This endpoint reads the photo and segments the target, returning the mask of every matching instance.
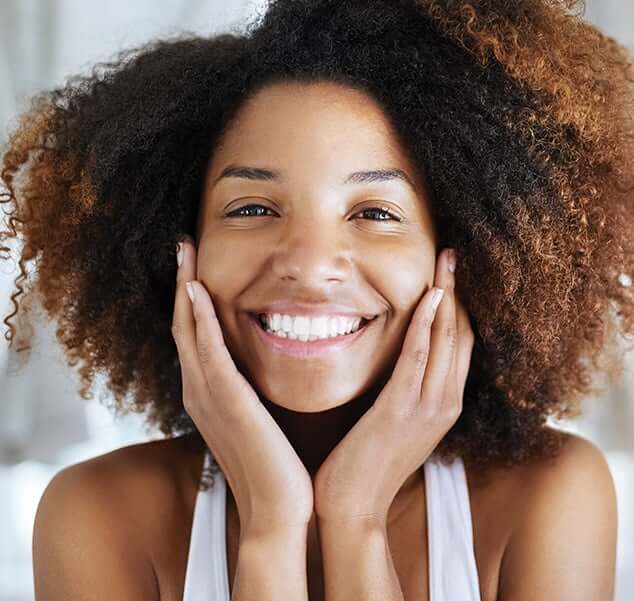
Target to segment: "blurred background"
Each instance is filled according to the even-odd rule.
[[[55,473],[66,466],[126,445],[163,437],[161,433],[147,428],[138,414],[116,418],[97,400],[87,402],[78,398],[78,378],[65,363],[54,339],[54,326],[37,317],[30,360],[24,365],[21,356],[9,350],[3,335],[0,347],[0,386],[3,396],[0,406],[0,601],[33,601],[31,556],[32,521],[42,492]],[[0,147],[4,144],[18,114],[27,108],[29,96],[42,89],[63,84],[70,74],[87,73],[93,63],[110,59],[119,50],[154,38],[189,33],[210,34],[220,31],[241,31],[246,21],[264,9],[267,0],[110,0],[97,5],[79,0],[1,0],[0,5]],[[553,424],[588,438],[604,451],[616,483],[619,511],[619,530],[616,601],[628,601],[634,599],[634,357],[628,356],[628,367],[621,380],[612,384],[604,398],[584,399],[582,416],[569,422]],[[587,0],[584,18],[633,50],[634,46],[634,0]],[[0,304],[3,318],[14,310],[9,298],[17,270],[15,262],[0,265]]]

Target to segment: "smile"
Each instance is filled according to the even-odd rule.
[[[365,332],[370,324],[376,321],[376,317],[370,320],[362,319],[358,329],[352,332],[322,339],[310,340],[305,341],[281,336],[266,329],[258,315],[254,314],[249,314],[251,324],[255,328],[258,338],[272,351],[278,353],[300,358],[308,358],[320,356],[342,350],[360,338]]]

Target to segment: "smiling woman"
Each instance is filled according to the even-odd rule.
[[[625,284],[634,267],[633,215],[634,95],[630,54],[571,11],[577,3],[552,0],[437,2],[430,0],[275,0],[247,34],[157,41],[125,53],[101,72],[38,95],[9,140],[3,159],[4,202],[13,210],[3,238],[23,237],[14,312],[5,319],[13,345],[20,295],[38,293],[72,365],[81,361],[82,395],[88,397],[97,372],[105,374],[118,411],[142,411],[169,439],[122,449],[59,472],[40,501],[34,536],[36,598],[77,598],[108,590],[113,599],[288,598],[447,600],[610,599],[613,592],[617,518],[613,484],[605,459],[590,442],[546,426],[547,417],[574,417],[598,370],[620,373],[623,357],[611,352],[614,333],[634,334],[633,290]],[[34,287],[23,287],[29,261],[36,263]]]

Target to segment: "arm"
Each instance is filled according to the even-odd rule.
[[[319,529],[323,560],[325,596],[326,601],[347,601],[351,599],[358,601],[404,601],[403,595],[388,545],[386,528],[373,522],[359,523],[335,523],[319,522]]]
[[[530,478],[532,488],[526,506],[525,515],[511,535],[504,554],[500,572],[499,601],[568,601],[607,601],[613,599],[614,591],[617,531],[617,508],[614,484],[607,464],[601,452],[586,439],[572,435],[555,461],[539,468]]]
[[[134,542],[137,537],[121,528],[121,521],[113,509],[115,505],[97,474],[92,473],[85,465],[78,464],[59,471],[47,486],[39,502],[35,518],[32,543],[35,601],[78,601],[88,599],[96,601],[134,599],[140,601],[159,601],[159,592],[151,563]]]
[[[233,601],[308,601],[308,592],[306,566],[307,544],[307,535],[308,525],[284,532],[269,533],[261,529],[256,533],[246,533],[241,535],[233,587],[231,597]]]

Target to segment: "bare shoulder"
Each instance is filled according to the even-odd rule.
[[[531,504],[563,488],[567,491],[572,484],[584,487],[589,481],[599,476],[601,484],[610,484],[599,493],[609,497],[614,485],[607,461],[602,451],[593,443],[580,435],[562,431],[563,444],[559,452],[554,458],[536,460],[509,468],[503,466],[490,468],[485,471],[478,470],[476,466],[466,465],[470,489],[476,500],[483,498],[483,504],[492,505],[495,499],[499,499],[501,504],[527,508]],[[495,507],[496,514],[499,507]]]
[[[604,453],[594,444],[583,436],[565,432],[562,448],[555,458],[537,461],[514,469],[508,479],[511,486],[508,497],[514,518],[511,522],[500,568],[498,598],[518,601],[539,598],[546,601],[550,599],[573,598],[581,600],[612,599],[615,573],[617,525],[617,510],[615,485]]]
[[[198,452],[185,436],[130,445],[61,469],[48,484],[38,504],[33,531],[33,565],[36,599],[53,598],[85,598],[107,589],[112,598],[159,599],[159,587],[152,554],[165,529],[164,516],[181,515],[194,478]]]
[[[593,442],[582,436],[569,432],[561,432],[564,442],[560,451],[555,458],[528,464],[526,470],[522,475],[540,478],[556,478],[570,471],[574,474],[585,473],[588,469],[593,471],[598,469],[608,476],[609,472],[607,461],[604,454]]]
[[[513,501],[528,512],[536,512],[541,507],[546,505],[551,508],[551,514],[555,507],[555,503],[559,504],[575,500],[575,506],[580,507],[585,503],[611,504],[615,499],[615,491],[614,482],[605,455],[594,443],[582,436],[569,432],[562,432],[563,442],[561,449],[554,458],[535,461],[514,469],[511,477],[514,493]],[[521,529],[521,524],[517,523],[516,530]]]
[[[143,523],[143,516],[161,510],[162,504],[155,502],[159,497],[164,505],[185,492],[198,478],[202,447],[196,443],[192,436],[175,437],[128,445],[74,464],[58,471],[45,490],[40,503],[51,497],[81,490],[83,498],[88,494],[100,498],[99,505],[119,519],[122,526],[129,534],[129,525]]]
[[[613,579],[617,525],[615,488],[607,462],[601,450],[584,437],[561,431],[562,447],[554,459],[539,459],[512,467],[498,466],[480,470],[473,463],[465,462],[471,508],[475,552],[483,599],[520,601],[536,597],[542,600],[568,598],[583,599],[610,599],[610,593],[603,593]],[[589,592],[576,595],[575,582]],[[595,553],[601,555],[601,561],[596,560]]]

